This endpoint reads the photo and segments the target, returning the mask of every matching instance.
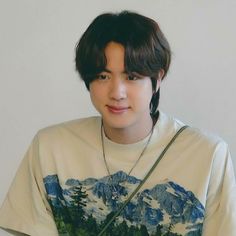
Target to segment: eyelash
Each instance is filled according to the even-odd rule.
[[[140,77],[130,74],[132,75],[127,75],[127,79],[130,81],[135,81],[141,78],[138,78]]]
[[[141,77],[135,75],[129,74],[127,74],[127,80],[130,81],[135,81],[139,79],[141,79]],[[96,79],[100,80],[104,80],[109,79],[109,75],[103,74],[98,74],[97,76],[96,74]]]
[[[98,74],[97,76],[96,74],[96,79],[103,80],[107,79],[107,77],[110,77],[108,75],[102,74]],[[102,77],[106,77],[106,78],[102,78]]]

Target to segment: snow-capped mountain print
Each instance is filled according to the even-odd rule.
[[[138,185],[142,181],[132,176],[128,176],[125,172],[120,171],[110,176],[106,176],[100,179],[90,178],[83,180],[69,179],[64,183],[60,183],[57,175],[49,175],[44,178],[44,182],[49,202],[53,212],[59,235],[87,235],[92,236],[98,235],[101,230],[122,204]],[[204,216],[204,207],[192,192],[186,190],[179,185],[171,181],[166,180],[150,189],[145,189],[137,193],[124,209],[114,222],[104,234],[104,236],[129,235],[139,236],[140,235],[161,236],[168,235],[199,236],[201,235]]]

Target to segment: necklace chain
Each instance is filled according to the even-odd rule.
[[[104,139],[103,134],[103,122],[101,122],[101,135],[102,149],[103,157],[106,169],[108,173],[111,185],[112,185],[113,191],[113,197],[116,198],[118,197],[118,192],[114,186],[113,187],[112,180],[112,176],[108,165],[106,156],[105,151]],[[130,177],[130,175],[133,170],[137,165],[144,154],[149,144],[153,133],[154,127],[154,125],[152,125],[152,128],[147,141],[141,153],[136,161],[128,173],[124,181],[124,183],[129,175]]]

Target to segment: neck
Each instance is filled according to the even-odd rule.
[[[136,127],[116,128],[112,128],[107,125],[104,122],[103,126],[106,137],[108,137],[111,141],[122,144],[129,144],[137,142],[147,137],[150,133],[153,127],[153,122],[151,117],[150,116],[150,120],[143,125],[143,127]]]

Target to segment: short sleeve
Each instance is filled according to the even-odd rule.
[[[38,149],[38,139],[36,135],[31,144],[18,170],[7,195],[0,210],[0,227],[8,231],[12,232],[16,231],[15,235],[19,235],[19,233],[23,233],[28,235],[39,236],[45,235],[50,236],[54,236],[58,235],[55,223],[52,216],[51,209],[47,201],[44,187],[39,158]]]
[[[214,235],[215,236],[220,236],[224,235],[231,236],[236,236],[236,187],[234,171],[232,162],[229,150],[227,144],[223,143],[217,145],[212,165],[211,175],[209,185],[207,197],[206,210],[206,214],[204,222],[203,233],[204,236]]]

